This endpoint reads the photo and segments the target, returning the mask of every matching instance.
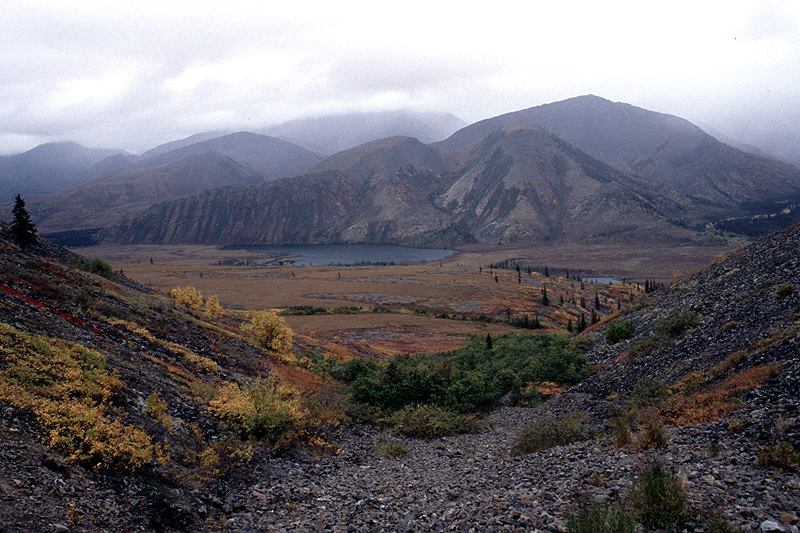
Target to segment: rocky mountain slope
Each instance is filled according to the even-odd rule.
[[[800,175],[791,165],[744,152],[723,144],[684,119],[639,108],[623,103],[615,103],[593,95],[586,95],[502,115],[481,121],[462,129],[435,146],[445,152],[467,145],[504,126],[527,122],[538,125],[593,157],[622,171],[670,188],[680,193],[730,207],[742,202],[781,198],[800,192]]]
[[[661,240],[690,240],[694,234],[688,227],[720,212],[703,202],[621,172],[594,159],[537,126],[502,129],[456,151],[441,153],[415,139],[398,137],[370,143],[336,154],[316,166],[311,174],[248,190],[215,190],[199,197],[158,205],[142,215],[106,228],[100,235],[107,240],[123,242],[242,244],[246,243],[323,242],[394,243],[417,245],[441,244],[456,245],[477,240],[487,242],[606,239]]]
[[[95,166],[96,176],[61,194],[40,200],[31,204],[31,212],[43,232],[53,232],[101,227],[124,217],[137,215],[145,209],[158,202],[190,196],[215,188],[248,186],[303,173],[322,160],[321,156],[284,141],[262,135],[240,132],[191,143],[125,160],[108,159]]]

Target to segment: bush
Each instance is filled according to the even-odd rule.
[[[630,514],[614,506],[604,503],[596,503],[589,501],[583,501],[578,504],[576,512],[568,517],[566,525],[568,533],[634,533],[636,529],[636,521]]]
[[[158,450],[147,433],[139,427],[126,425],[108,414],[110,399],[122,385],[116,374],[108,371],[105,357],[99,352],[62,340],[25,334],[5,324],[0,324],[0,390],[0,401],[32,412],[43,426],[49,430],[48,444],[64,453],[69,462],[80,463],[93,468],[132,472],[151,462]]]
[[[548,418],[542,418],[527,426],[518,434],[516,442],[511,452],[517,455],[532,453],[559,445],[564,445],[591,438],[592,434],[589,428],[582,423],[586,413],[576,413],[559,419]]]
[[[793,294],[794,290],[794,286],[791,284],[783,284],[776,292],[776,299],[781,300]]]
[[[109,263],[97,257],[96,257],[90,261],[83,261],[80,265],[81,268],[86,271],[109,279],[113,279],[113,268]]]
[[[635,511],[637,518],[644,526],[671,530],[682,523],[687,517],[685,506],[686,494],[682,481],[675,471],[674,467],[667,467],[658,460],[654,459],[644,464],[639,472],[639,476],[630,489],[631,506]]]
[[[681,336],[689,329],[701,323],[703,319],[702,316],[690,311],[680,311],[677,309],[673,309],[668,316],[661,320],[656,326],[655,331],[656,335],[671,337],[675,338]]]
[[[642,424],[645,430],[638,436],[637,443],[638,450],[657,449],[662,448],[668,444],[668,434],[664,425],[656,410],[650,409],[643,412],[644,418]]]
[[[613,431],[616,448],[622,448],[632,444],[633,440],[629,419],[624,410],[616,410],[613,414],[612,419]]]
[[[661,344],[658,338],[654,336],[648,336],[631,343],[628,353],[630,361],[635,361],[651,354],[660,347]]]
[[[381,439],[374,447],[374,452],[378,457],[387,458],[395,458],[404,456],[409,453],[408,449],[403,442],[393,439]]]
[[[251,331],[257,336],[262,347],[271,351],[278,352],[288,352],[291,348],[293,336],[293,332],[285,323],[282,317],[271,311],[261,311],[252,314],[250,324],[242,328],[247,331]]]
[[[405,407],[389,416],[384,422],[396,431],[411,437],[431,439],[442,436],[473,432],[477,431],[477,424],[474,419],[465,416],[436,406],[428,405],[414,405]]]
[[[291,423],[299,418],[299,406],[296,399],[283,397],[274,380],[264,383],[260,381],[242,388],[234,382],[228,382],[219,389],[215,398],[209,402],[210,411],[217,416],[227,421],[233,430],[243,436],[252,435],[259,438],[269,436],[275,438],[288,429]]]
[[[669,396],[669,390],[665,383],[657,378],[649,377],[643,377],[638,380],[634,387],[633,395],[630,401],[631,407],[638,409],[658,406]]]
[[[758,466],[764,468],[771,467],[775,467],[779,469],[786,469],[793,470],[797,469],[800,462],[800,453],[795,449],[791,443],[783,441],[769,447],[762,447],[759,451],[757,460]]]
[[[635,324],[629,320],[624,321],[620,320],[614,320],[606,331],[605,337],[608,343],[612,345],[631,338],[635,335]]]
[[[203,298],[201,292],[190,286],[182,288],[175,288],[169,291],[169,295],[175,305],[181,305],[191,310],[200,310],[203,305]]]

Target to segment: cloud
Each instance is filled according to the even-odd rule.
[[[462,3],[409,1],[402,4],[297,1],[278,3],[253,0],[225,3],[145,0],[121,5],[71,0],[31,0],[0,6],[0,31],[9,38],[0,41],[0,152],[47,140],[70,139],[89,145],[113,144],[136,152],[204,129],[261,127],[297,117],[336,112],[398,108],[449,112],[470,121],[582,94],[590,93],[660,111],[733,128],[752,119],[793,128],[778,118],[781,109],[796,108],[800,6],[793,2],[693,2],[678,0],[665,4],[627,1],[536,3],[521,11],[518,3],[500,1],[473,7]]]

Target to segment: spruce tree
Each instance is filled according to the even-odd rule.
[[[25,208],[25,202],[18,193],[15,200],[15,204],[12,212],[14,217],[9,229],[10,236],[14,242],[23,250],[29,245],[34,245],[37,241],[37,233],[35,225],[31,222],[29,214]]]

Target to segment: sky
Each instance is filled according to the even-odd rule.
[[[769,142],[800,160],[800,1],[703,0],[659,2],[596,0],[457,2],[432,0],[395,2],[227,1],[28,0],[1,3],[0,21],[0,154],[17,153],[51,141],[73,141],[89,147],[116,147],[135,153],[200,132],[218,129],[252,130],[302,117],[358,111],[408,110],[451,113],[469,123],[505,113],[588,93],[683,118],[744,142]]]

